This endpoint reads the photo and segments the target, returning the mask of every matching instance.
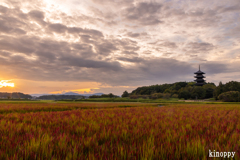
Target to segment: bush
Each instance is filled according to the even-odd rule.
[[[150,98],[152,99],[156,99],[164,97],[163,96],[163,94],[161,93],[155,93],[153,94],[152,94]]]
[[[147,95],[130,95],[129,98],[132,99],[137,99],[141,98],[144,99],[148,99],[150,97]]]
[[[139,98],[138,95],[130,95],[130,97],[129,95],[130,99],[138,99]]]
[[[239,102],[240,94],[238,91],[227,91],[229,92],[225,92],[219,95],[218,98],[218,99],[223,101],[226,102]]]
[[[174,98],[178,98],[178,95],[176,94],[174,94],[170,97]]]
[[[164,93],[163,96],[164,99],[169,99],[171,96],[171,94],[169,93]]]

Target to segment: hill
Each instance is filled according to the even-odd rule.
[[[33,97],[30,95],[19,92],[8,93],[6,92],[0,92],[0,98],[3,99],[12,99],[10,98],[17,99],[30,99]]]

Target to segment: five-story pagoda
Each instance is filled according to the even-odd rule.
[[[195,72],[196,73],[193,73],[197,75],[193,77],[198,79],[194,80],[195,82],[196,80],[196,84],[195,85],[199,86],[203,86],[205,84],[205,80],[202,78],[206,78],[202,75],[205,74],[205,73],[200,70],[200,64],[199,67],[199,71]]]

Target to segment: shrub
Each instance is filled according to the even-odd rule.
[[[169,93],[164,93],[163,96],[164,99],[169,99],[171,96],[171,94]]]
[[[218,96],[218,99],[223,101],[226,102],[239,102],[240,97],[240,93],[237,91],[227,91],[229,92],[225,92],[223,93]]]
[[[144,99],[148,99],[150,97],[147,95],[130,95],[130,97],[129,95],[130,99],[136,99],[140,98]]]
[[[176,94],[174,94],[170,97],[174,98],[178,98],[178,95]]]
[[[154,99],[162,98],[163,96],[163,94],[161,93],[155,93],[151,95],[151,98]]]
[[[129,95],[130,99],[138,99],[138,95],[130,95],[130,97]]]

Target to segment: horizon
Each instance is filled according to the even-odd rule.
[[[240,81],[239,71],[240,65],[240,5],[238,0],[209,1],[205,0],[201,1],[187,0],[126,0],[116,1],[108,0],[102,1],[98,0],[80,1],[71,0],[67,1],[48,0],[23,0],[19,1],[11,0],[2,0],[0,6],[0,92],[21,92],[27,94],[63,94],[67,92],[74,92],[80,94],[88,94],[99,93],[121,95],[125,90],[130,92],[138,87],[158,84],[171,83],[183,81],[194,81],[194,75],[200,64],[202,71],[206,73],[206,82],[211,82],[218,86],[218,82]]]

